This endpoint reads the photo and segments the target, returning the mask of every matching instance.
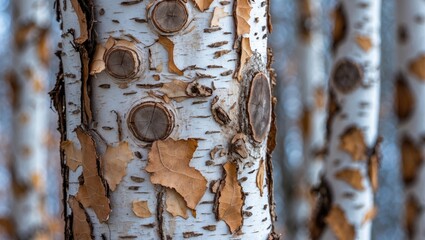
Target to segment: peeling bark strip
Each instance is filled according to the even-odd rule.
[[[64,164],[66,238],[71,239],[74,233],[72,213],[82,209],[72,209],[67,200],[73,197],[81,203],[93,226],[92,234],[95,239],[139,238],[144,239],[175,239],[203,237],[210,239],[234,237],[226,221],[214,218],[218,212],[212,210],[216,193],[205,190],[212,185],[217,193],[220,179],[225,179],[222,166],[227,163],[231,142],[240,133],[233,143],[238,152],[232,152],[231,162],[238,171],[233,173],[232,180],[240,193],[239,218],[244,220],[232,227],[240,237],[250,239],[278,238],[273,229],[275,207],[272,194],[273,184],[270,155],[272,142],[266,154],[267,140],[253,141],[247,115],[248,99],[255,73],[263,73],[268,82],[274,75],[269,64],[270,55],[267,49],[267,2],[240,0],[222,1],[194,0],[195,5],[185,0],[125,1],[97,0],[94,6],[91,1],[66,0],[57,2],[63,25],[62,48],[64,103],[58,101],[57,106],[66,118],[66,125],[63,129],[63,148],[69,168]],[[90,134],[90,140],[81,144],[74,129],[80,127]],[[110,215],[108,204],[94,204],[94,199],[99,203],[109,200],[113,209]],[[79,151],[93,154],[89,158],[81,160]],[[214,8],[217,19],[211,28]],[[256,172],[264,168],[264,183],[260,174]],[[270,93],[265,101],[269,104],[271,100]],[[267,160],[261,168],[261,158]],[[261,193],[256,181],[263,186]],[[268,129],[259,134],[268,135]],[[226,17],[231,14],[240,18]],[[270,92],[270,81],[266,86]],[[218,149],[211,158],[214,149]]]
[[[229,228],[232,233],[234,233],[239,230],[242,225],[243,217],[242,218],[243,195],[242,188],[239,183],[237,179],[237,167],[234,163],[228,162],[223,167],[225,171],[225,178],[223,181],[221,189],[219,193],[218,206],[218,218],[225,221]]]
[[[145,170],[151,174],[151,182],[155,184],[159,184],[165,187],[173,188],[183,197],[186,202],[188,207],[194,210],[205,192],[207,181],[197,170],[189,166],[192,156],[196,149],[198,144],[196,140],[192,139],[187,140],[179,140],[177,141],[170,139],[163,141],[155,141],[149,154],[149,161]],[[190,185],[190,189],[186,188]]]
[[[377,135],[377,128],[379,112],[379,90],[380,86],[379,77],[380,51],[379,46],[380,12],[381,0],[341,0],[335,14],[334,35],[335,58],[329,92],[329,114],[327,134],[328,146],[325,164],[323,181],[328,183],[333,202],[321,203],[315,213],[319,213],[312,224],[314,225],[312,234],[318,239],[329,240],[353,239],[371,240],[371,218],[375,215],[370,212],[374,207],[373,196],[377,183],[375,178],[377,165],[379,139]]]
[[[401,171],[403,179],[406,198],[404,218],[405,218],[404,226],[409,239],[421,239],[425,230],[425,202],[423,201],[425,192],[425,144],[424,140],[425,130],[425,125],[423,118],[425,111],[425,46],[422,41],[425,37],[425,22],[415,20],[420,16],[425,16],[425,2],[420,0],[415,0],[407,1],[397,0],[397,24],[399,28],[398,63],[398,73],[395,88],[395,108],[396,114],[399,120],[399,139],[401,154]]]

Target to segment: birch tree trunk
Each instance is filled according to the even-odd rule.
[[[46,194],[47,158],[48,115],[47,110],[49,106],[46,87],[48,80],[50,51],[49,50],[49,34],[50,18],[49,2],[41,0],[13,0],[12,4],[13,14],[13,46],[12,68],[7,77],[12,91],[11,98],[13,110],[13,126],[11,166],[13,182],[13,207],[12,211],[15,237],[19,239],[35,239],[46,235],[48,230],[48,218],[45,203]]]
[[[399,0],[397,3],[398,25],[398,51],[399,71],[396,82],[396,94],[395,99],[396,107],[396,111],[399,121],[399,131],[401,152],[402,168],[402,172],[405,188],[406,197],[405,222],[406,231],[409,239],[423,239],[425,228],[425,215],[424,211],[425,203],[424,195],[425,191],[425,168],[423,164],[425,146],[423,142],[423,138],[425,131],[425,125],[423,121],[423,117],[425,113],[425,45],[423,41],[425,37],[425,2],[416,0],[408,1],[403,1]]]
[[[290,239],[307,239],[309,235],[308,224],[310,218],[314,207],[314,199],[311,193],[311,188],[319,184],[320,180],[320,174],[323,164],[323,151],[325,138],[326,120],[325,97],[325,74],[323,33],[321,27],[321,2],[314,0],[303,0],[298,2],[299,15],[298,26],[297,66],[298,76],[301,91],[301,99],[303,107],[302,114],[299,121],[303,137],[303,152],[304,160],[302,166],[299,170],[299,174],[295,174],[296,181],[299,185],[297,192],[293,198],[294,204],[290,211],[293,211],[293,216],[290,221],[296,221],[295,226],[290,231],[296,231]]]
[[[377,171],[379,154],[377,132],[380,84],[379,77],[380,51],[380,0],[358,1],[342,0],[335,13],[334,40],[335,60],[330,81],[330,89],[328,131],[328,151],[324,168],[324,176],[319,190],[319,204],[313,224],[312,235],[314,239],[358,239],[367,240],[371,238],[371,221],[376,213],[373,196],[377,188]]]
[[[67,0],[56,2],[62,21],[63,36],[61,57],[63,71],[52,94],[61,119],[65,207],[66,239],[117,239],[126,238],[149,239],[174,239],[188,238],[229,239],[238,238],[257,239],[278,238],[273,229],[274,216],[273,185],[270,154],[273,147],[274,127],[271,128],[272,110],[270,55],[267,46],[268,31],[271,27],[268,20],[268,2],[197,0],[193,2],[176,0],[152,1],[118,1],[104,0],[88,1]]]

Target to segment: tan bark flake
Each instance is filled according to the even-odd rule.
[[[359,36],[356,36],[355,40],[358,46],[366,52],[369,52],[373,45],[371,37],[365,36],[357,35]]]
[[[361,161],[366,159],[366,154],[367,146],[364,140],[364,136],[362,131],[358,128],[353,126],[354,127],[350,127],[341,135],[341,139],[340,148],[346,152],[351,156],[353,161]]]
[[[165,48],[168,54],[168,68],[171,73],[174,73],[181,76],[183,73],[176,65],[174,61],[174,43],[168,38],[164,36],[159,36],[158,42]]]
[[[187,220],[188,216],[186,203],[182,196],[173,189],[167,188],[166,191],[166,210],[175,217],[179,216]]]
[[[228,13],[224,11],[224,7],[215,7],[214,10],[213,15],[210,26],[211,28],[216,27],[220,27],[220,22],[219,24],[220,19],[229,15]]]
[[[82,156],[81,149],[77,149],[72,141],[63,141],[61,144],[61,148],[65,153],[66,165],[73,171],[74,171],[79,167],[77,166],[81,166],[82,162]]]
[[[335,9],[332,15],[333,20],[334,24],[333,31],[333,50],[335,51],[336,49],[345,37],[347,32],[347,22],[344,9],[342,4],[339,4]]]
[[[397,77],[396,83],[395,86],[395,97],[394,101],[395,107],[395,112],[400,122],[403,122],[410,118],[415,108],[415,99],[411,89],[404,76],[403,73],[400,72]]]
[[[116,146],[108,146],[105,153],[102,157],[104,172],[104,177],[108,184],[111,190],[114,191],[119,183],[120,183],[122,179],[126,174],[127,165],[130,161],[134,159],[133,153],[130,148],[128,142],[121,142]]]
[[[301,116],[298,123],[300,127],[301,132],[302,132],[303,139],[307,139],[310,135],[311,131],[311,111],[306,108],[304,108]]]
[[[152,214],[149,209],[147,201],[133,201],[132,204],[132,209],[134,213],[137,217],[143,218],[147,218],[151,216]]]
[[[405,225],[407,233],[409,239],[413,239],[415,235],[418,218],[423,210],[422,211],[421,207],[418,202],[413,196],[409,196],[405,203]]]
[[[373,207],[367,212],[366,213],[362,220],[361,225],[363,225],[368,222],[374,219],[376,216],[378,212],[378,208],[375,206]]]
[[[197,8],[202,12],[203,12],[207,9],[208,9],[211,4],[214,0],[193,0]]]
[[[168,139],[163,141],[159,140],[154,142],[148,157],[148,164],[145,170],[151,174],[151,182],[154,184],[159,184],[163,186],[175,189],[185,200],[189,208],[195,209],[205,192],[207,181],[197,169],[189,166],[189,164],[197,147],[197,140],[193,139],[183,140],[178,140]]]
[[[171,82],[163,84],[160,90],[160,92],[164,93],[167,97],[174,100],[178,102],[181,102],[188,98],[199,97],[206,97],[211,96],[212,92],[212,89],[203,85],[201,85],[195,81],[190,83],[175,79]]]
[[[243,221],[242,212],[243,200],[242,189],[237,179],[237,167],[235,163],[227,162],[224,166],[225,173],[225,177],[224,184],[221,190],[218,202],[218,213],[219,219],[225,221],[229,228],[232,233],[236,232],[242,225],[242,219]]]
[[[236,8],[235,12],[237,31],[237,36],[241,36],[250,32],[250,24],[249,26],[250,13],[252,9],[251,4],[250,6],[249,0],[237,0],[236,3]]]
[[[88,38],[87,20],[85,15],[78,1],[79,0],[71,0],[72,7],[73,7],[75,12],[77,15],[79,24],[80,32],[80,36],[74,40],[76,43],[81,44],[85,42]]]
[[[342,180],[343,181],[347,183],[355,189],[361,191],[362,191],[365,189],[362,182],[363,178],[361,172],[357,169],[346,169],[339,171],[336,173],[335,174],[336,179]]]
[[[409,65],[409,69],[412,74],[422,81],[425,81],[425,54],[422,54],[411,62]]]
[[[401,146],[401,150],[402,170],[403,182],[407,185],[413,184],[416,179],[420,169],[420,167],[423,163],[423,159],[421,153],[420,147],[415,144],[413,140],[406,136],[402,138]]]
[[[109,200],[106,195],[106,191],[101,178],[98,174],[98,169],[97,165],[98,157],[96,151],[95,143],[91,136],[86,132],[80,128],[77,128],[76,133],[82,147],[81,151],[84,181],[83,185],[80,185],[76,198],[80,202],[82,203],[85,208],[89,207],[93,209],[97,216],[100,222],[104,222],[109,219],[109,215],[111,211],[109,203]]]
[[[42,30],[41,30],[37,45],[37,53],[39,57],[40,60],[45,67],[48,67],[50,62],[50,55],[51,53],[49,45],[50,41],[49,42],[50,32],[48,29],[44,29]]]
[[[328,215],[325,219],[325,221],[333,232],[337,238],[339,240],[354,240],[355,238],[355,230],[354,226],[350,224],[346,218],[346,217],[343,210],[338,206],[334,205],[331,209]]]
[[[245,65],[252,55],[252,51],[251,49],[250,42],[249,38],[242,38],[241,45],[241,51],[240,64],[238,74],[238,78],[237,76],[238,81],[241,81],[242,79],[242,75],[244,68]]]
[[[89,218],[85,211],[82,207],[81,205],[74,196],[70,196],[68,200],[68,202],[73,214],[72,228],[73,236],[74,239],[89,240],[93,239],[92,238],[92,231]]]
[[[265,173],[265,168],[264,161],[265,160],[261,159],[257,174],[256,179],[256,184],[259,189],[260,193],[260,196],[263,196],[264,177]]]

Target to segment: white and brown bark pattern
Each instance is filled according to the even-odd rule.
[[[419,0],[403,1],[399,0],[397,4],[398,44],[398,56],[399,70],[396,81],[395,111],[399,121],[399,128],[401,155],[402,174],[406,193],[405,224],[406,232],[409,239],[423,239],[425,236],[425,214],[424,210],[425,204],[424,194],[425,192],[425,165],[423,165],[425,145],[424,141],[425,127],[423,120],[425,112],[425,45],[423,41],[425,37],[425,2]]]
[[[270,159],[266,144],[270,126],[272,105],[269,57],[267,47],[267,4],[245,0],[229,1],[116,1],[104,0],[88,1],[66,0],[57,2],[63,22],[62,66],[63,72],[54,93],[57,108],[65,107],[66,122],[62,121],[63,135],[65,194],[66,198],[72,199],[72,206],[66,204],[66,238],[81,236],[109,239],[129,238],[152,239],[208,238],[219,239],[236,237],[262,239],[276,236],[273,231],[274,213]],[[88,217],[85,223],[78,218],[79,229],[75,223],[71,226],[74,211],[82,217],[85,210]],[[65,90],[66,99],[60,99],[61,83]],[[260,163],[266,159],[266,167]],[[257,171],[266,171],[264,176]]]
[[[319,183],[319,178],[323,156],[322,154],[325,140],[326,118],[325,74],[324,51],[323,34],[321,30],[320,16],[321,10],[320,1],[302,0],[299,5],[300,11],[299,29],[298,64],[298,78],[300,82],[303,107],[300,123],[304,139],[304,145],[305,165],[307,170],[306,175],[309,185],[315,185]]]
[[[376,213],[373,200],[375,191],[377,187],[376,178],[376,170],[379,154],[377,132],[380,84],[379,77],[380,51],[380,40],[379,36],[380,26],[380,0],[342,0],[335,16],[335,27],[334,36],[335,58],[330,80],[329,116],[328,125],[328,151],[325,164],[322,185],[319,189],[319,207],[314,218],[312,235],[314,239],[357,239],[368,240],[371,236],[371,221]]]
[[[308,238],[308,222],[311,216],[315,204],[313,196],[311,194],[311,188],[319,184],[320,180],[320,175],[323,165],[323,151],[325,139],[326,120],[325,95],[325,87],[326,83],[325,78],[324,50],[323,35],[321,25],[321,5],[320,1],[308,0],[303,0],[298,3],[299,12],[298,29],[298,44],[297,51],[298,65],[297,67],[303,107],[299,122],[303,137],[303,151],[304,159],[303,166],[299,171],[296,178],[300,185],[298,193],[294,197],[293,201],[298,203],[297,208],[293,208],[294,216],[290,219],[297,219],[294,228],[299,239],[303,239]]]
[[[45,205],[46,191],[47,157],[48,117],[47,110],[49,106],[46,87],[48,80],[50,49],[49,44],[49,28],[50,22],[48,1],[38,0],[17,0],[12,2],[13,14],[13,48],[12,67],[6,77],[11,87],[11,98],[13,110],[13,133],[11,162],[13,183],[13,209],[14,231],[18,239],[32,239],[47,233],[48,227],[48,218]]]

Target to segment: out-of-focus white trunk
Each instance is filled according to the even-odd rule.
[[[425,124],[424,120],[425,112],[425,46],[424,42],[425,36],[425,1],[413,0],[408,1],[398,0],[397,3],[398,48],[398,56],[399,70],[396,81],[396,112],[399,119],[399,127],[403,181],[404,179],[406,197],[405,222],[406,231],[409,239],[418,240],[424,238],[425,226],[425,200],[424,196],[425,192],[425,146],[423,140],[425,132]]]
[[[296,182],[299,183],[293,199],[295,205],[291,209],[294,213],[290,220],[297,223],[294,227],[296,239],[307,239],[309,235],[308,224],[310,218],[314,207],[314,199],[311,193],[312,187],[318,185],[320,181],[320,175],[323,164],[323,151],[325,139],[326,119],[326,110],[325,106],[326,92],[326,83],[324,55],[323,31],[321,21],[321,12],[322,14],[321,2],[316,0],[303,0],[298,2],[299,13],[298,28],[297,64],[298,80],[300,85],[301,99],[303,107],[299,122],[303,137],[303,151],[304,161],[296,176]]]
[[[127,238],[150,239],[187,238],[230,239],[234,238],[263,239],[273,236],[274,206],[270,186],[272,186],[271,171],[266,149],[267,141],[262,137],[251,134],[247,114],[247,104],[254,75],[263,72],[267,77],[268,86],[264,86],[267,93],[270,89],[267,43],[267,4],[260,2],[250,2],[243,12],[252,7],[247,16],[250,29],[237,39],[234,17],[237,2],[233,1],[213,2],[203,13],[190,1],[124,1],[98,0],[86,3],[87,7],[80,1],[59,1],[63,24],[62,58],[66,113],[66,139],[80,148],[75,129],[82,124],[85,131],[91,132],[101,157],[105,149],[127,141],[135,157],[128,164],[125,175],[114,191],[110,191],[108,196],[112,210],[106,221],[100,221],[91,207],[84,208],[89,217],[95,239],[112,239]],[[207,181],[207,189],[196,208],[196,214],[189,214],[188,218],[174,217],[166,211],[165,196],[169,194],[164,188],[151,183],[152,175],[145,170],[151,157],[152,142],[139,140],[130,115],[140,104],[155,104],[154,111],[168,111],[173,127],[166,138],[177,140],[196,139],[198,146],[190,163]],[[94,74],[90,79],[90,105],[84,98],[84,57],[82,52],[76,45],[87,49],[93,39],[100,46],[108,46],[113,38],[130,46],[131,57],[136,64],[136,74],[119,79],[110,65],[105,71],[97,71],[93,62],[93,52],[87,56],[92,63],[90,71]],[[217,186],[216,182],[224,179],[223,164],[236,161],[238,182],[242,188],[244,202],[241,214],[243,223],[239,231],[231,233],[225,221],[217,220]],[[170,4],[174,6],[163,18],[176,16],[176,8],[185,8],[189,17],[183,27],[171,33],[160,31],[158,26],[174,23],[163,21],[153,22],[151,14],[159,4]],[[79,178],[85,167],[79,167],[75,172],[65,168],[65,185],[67,202],[75,203],[81,188]],[[174,80],[186,84],[194,81],[212,90],[212,95],[188,97],[188,89],[178,92],[177,86],[172,85]],[[83,41],[81,27],[82,15],[77,16],[79,5],[88,23],[92,14],[96,20],[95,29],[96,34]],[[67,222],[66,237],[69,238],[79,230],[70,225],[73,210],[77,209],[75,204],[67,205],[65,216]],[[144,201],[150,213],[136,215],[132,207],[133,201]],[[240,55],[250,57],[241,71],[241,83],[237,80]],[[146,128],[138,134],[154,138],[158,137]],[[271,104],[270,95],[262,104]],[[265,115],[266,127],[270,118],[269,113]],[[210,1],[195,1],[205,6]],[[259,178],[264,185],[257,188]],[[242,54],[236,51],[242,46]],[[179,23],[182,19],[176,18],[175,23]],[[187,186],[189,193],[193,186]],[[154,141],[154,146],[161,141]]]
[[[12,67],[8,77],[12,91],[13,125],[12,158],[11,160],[14,198],[12,211],[16,235],[20,239],[32,239],[45,233],[48,229],[48,221],[45,204],[46,192],[47,157],[48,113],[48,99],[47,90],[49,67],[48,63],[50,55],[49,36],[50,16],[49,2],[44,0],[13,0],[12,4],[13,14],[13,46]]]
[[[335,58],[330,80],[330,89],[328,131],[328,149],[324,169],[324,178],[320,189],[318,216],[315,220],[321,234],[319,239],[327,240],[336,239],[354,239],[369,240],[371,236],[371,221],[376,213],[373,190],[377,188],[376,177],[378,154],[378,148],[376,150],[378,125],[380,81],[379,77],[380,63],[380,0],[341,0],[339,9],[335,14],[335,20],[334,42]]]

